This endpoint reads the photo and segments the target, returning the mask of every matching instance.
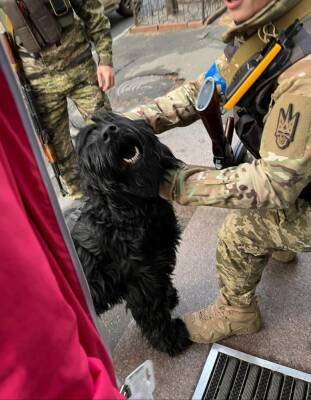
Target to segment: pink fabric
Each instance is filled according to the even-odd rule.
[[[0,68],[0,225],[0,263],[1,267],[0,280],[0,399],[123,399],[117,388],[112,364],[92,322],[70,257],[58,226],[45,188],[8,86]]]

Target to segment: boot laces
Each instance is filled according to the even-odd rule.
[[[225,318],[229,315],[235,314],[236,310],[227,305],[219,303],[215,303],[217,304],[212,304],[210,305],[206,308],[199,311],[198,311],[197,315],[200,321],[207,321],[212,319]],[[258,306],[258,295],[253,298],[254,309],[256,310]],[[255,310],[251,310],[252,313]]]
[[[203,321],[212,320],[210,319],[220,318],[224,316],[225,311],[225,307],[222,305],[213,304],[204,309],[199,311],[199,319]]]

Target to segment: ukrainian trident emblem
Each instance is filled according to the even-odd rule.
[[[287,148],[294,139],[295,134],[300,115],[299,111],[293,115],[293,104],[289,104],[287,111],[282,108],[280,110],[277,127],[275,132],[276,142],[277,146],[281,149]]]

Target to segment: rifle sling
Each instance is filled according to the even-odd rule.
[[[261,39],[260,40],[257,31],[243,43],[234,54],[229,63],[227,67],[222,71],[222,75],[226,82],[228,87],[231,83],[234,76],[241,66],[251,58],[255,54],[261,51],[265,47],[266,43],[263,43]],[[311,13],[310,0],[302,0],[285,15],[273,22],[279,33],[285,29],[292,23],[297,19],[301,19],[309,13]]]

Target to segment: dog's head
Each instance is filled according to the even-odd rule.
[[[94,123],[81,129],[77,137],[76,146],[78,157],[78,167],[82,182],[82,186],[88,191],[94,191],[109,194],[130,194],[141,197],[154,197],[158,195],[159,185],[165,176],[165,170],[176,168],[180,162],[174,156],[167,146],[161,143],[147,124],[143,121],[133,121],[123,116],[110,113],[103,113],[93,118]]]

